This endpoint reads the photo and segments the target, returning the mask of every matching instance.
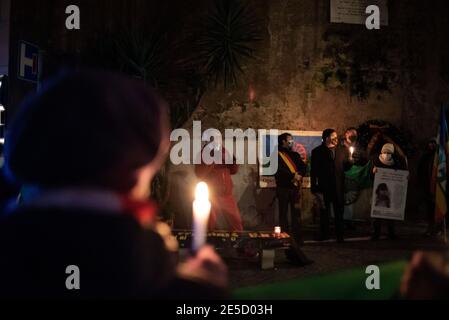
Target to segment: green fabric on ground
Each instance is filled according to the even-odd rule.
[[[379,265],[380,271],[380,290],[367,290],[365,283],[369,275],[365,273],[367,267],[362,267],[355,269],[337,273],[298,279],[285,282],[262,285],[237,289],[233,293],[234,299],[261,299],[274,300],[278,299],[283,300],[311,299],[316,300],[385,300],[395,298],[398,292],[401,278],[406,265],[405,260],[391,263]]]

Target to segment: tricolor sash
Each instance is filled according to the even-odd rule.
[[[283,152],[279,151],[279,154],[282,159],[289,169],[290,170],[292,174],[294,174],[298,172],[297,168],[295,164],[288,154]]]

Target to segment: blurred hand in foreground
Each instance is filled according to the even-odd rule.
[[[416,252],[413,256],[411,261],[406,268],[401,284],[401,293],[404,298],[418,300],[443,299],[449,299],[449,257],[448,253],[427,252]]]
[[[179,265],[178,270],[178,275],[183,278],[208,284],[225,289],[228,285],[228,271],[226,266],[219,256],[211,246],[204,246],[196,255],[187,259],[187,261]]]

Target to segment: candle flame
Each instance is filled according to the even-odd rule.
[[[201,182],[197,184],[195,191],[195,199],[201,201],[208,201],[209,197],[209,192],[207,184],[205,182]]]
[[[354,152],[354,147],[350,147],[350,153],[353,154]]]

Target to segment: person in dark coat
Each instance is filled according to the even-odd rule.
[[[306,173],[306,165],[299,154],[291,150],[294,142],[292,135],[288,133],[285,133],[278,136],[278,169],[275,175],[277,196],[279,205],[279,220],[282,230],[288,233],[291,233],[299,239],[300,233],[300,227],[299,223],[300,215],[300,210],[298,206],[299,196],[302,180]],[[291,227],[288,222],[288,212],[290,208],[290,213]]]
[[[366,154],[366,150],[360,144],[358,140],[358,134],[357,129],[353,127],[350,127],[346,129],[340,144],[344,146],[349,150],[352,146],[353,150],[352,157],[352,162],[354,165],[363,166],[368,162],[368,158]]]
[[[329,221],[332,207],[334,211],[335,219],[335,229],[337,241],[341,242],[344,241],[343,230],[344,196],[344,185],[345,177],[344,172],[350,169],[352,164],[348,148],[343,145],[338,145],[338,135],[334,129],[327,129],[323,131],[322,137],[323,143],[319,146],[312,150],[311,163],[311,192],[318,198],[318,202],[323,203],[320,218],[320,229],[321,233],[320,240],[326,240],[330,238]]]
[[[143,299],[213,299],[225,296],[227,282],[226,267],[211,247],[205,247],[183,264],[176,265],[174,254],[178,246],[167,225],[158,221],[156,204],[149,200],[151,180],[164,162],[169,149],[169,134],[167,110],[163,101],[142,82],[106,72],[84,71],[63,71],[59,75],[45,83],[40,91],[27,98],[20,108],[8,131],[5,149],[5,164],[8,176],[33,191],[23,198],[18,206],[5,214],[0,221],[0,297],[11,299],[21,298],[82,299],[134,298]]]
[[[358,130],[354,127],[350,127],[346,129],[344,134],[340,142],[341,145],[346,147],[350,155],[350,159],[353,164],[359,166],[363,166],[368,163],[368,159],[366,153],[366,149],[360,145],[358,138]],[[352,220],[346,220],[345,223],[346,227],[351,230],[355,230],[355,225]]]
[[[276,189],[279,207],[279,220],[282,231],[286,232],[292,235],[292,245],[285,253],[287,260],[291,263],[297,266],[305,266],[314,262],[307,258],[303,252],[299,248],[303,241],[300,222],[301,214],[299,206],[300,189],[302,185],[302,180],[306,173],[306,165],[299,154],[291,150],[294,144],[292,135],[289,133],[284,133],[278,136],[278,169],[275,175],[276,185]],[[290,214],[291,226],[288,222],[288,213],[290,209]]]

